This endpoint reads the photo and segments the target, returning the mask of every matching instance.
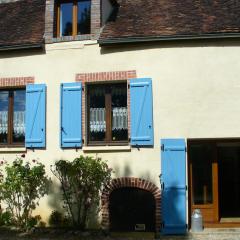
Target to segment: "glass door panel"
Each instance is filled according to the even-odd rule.
[[[192,211],[195,209],[201,209],[203,216],[204,222],[213,222],[218,221],[218,173],[216,157],[216,145],[210,142],[206,141],[202,141],[198,142],[193,142],[189,144],[190,175],[191,189],[190,188],[191,196],[191,207]]]
[[[211,146],[203,145],[193,145],[190,149],[190,154],[192,158],[192,171],[193,177],[192,175],[193,191],[193,202],[195,205],[202,204],[212,204],[213,202],[212,181],[212,162],[213,150]]]

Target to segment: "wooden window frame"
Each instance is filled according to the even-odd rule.
[[[7,143],[0,143],[0,148],[5,147],[24,147],[25,145],[25,141],[21,143],[22,142],[13,142],[13,118],[14,110],[13,112],[14,106],[14,99],[13,92],[17,90],[26,90],[25,86],[18,86],[20,87],[15,87],[11,88],[7,87],[0,88],[0,92],[3,91],[7,91],[8,93],[8,130],[7,139]]]
[[[98,85],[98,86],[101,85],[106,87],[107,88],[113,85],[120,83],[125,83],[126,85],[126,91],[127,89],[127,81],[119,81],[115,83],[106,83],[92,84],[88,84],[87,87],[87,101],[86,105],[87,111],[87,116],[86,120],[87,126],[87,145],[90,146],[107,146],[105,145],[114,146],[127,146],[129,143],[129,139],[120,141],[112,141],[112,125],[111,123],[112,117],[111,97],[111,93],[105,93],[105,98],[106,118],[106,136],[105,140],[101,141],[90,141],[90,126],[89,122],[90,116],[90,105],[89,86]],[[128,109],[128,104],[127,107]]]
[[[73,16],[72,21],[72,35],[69,36],[74,36],[72,37],[79,35],[77,34],[78,14],[78,4],[79,0],[71,0],[73,1],[65,0],[58,0],[56,6],[56,18],[57,24],[56,22],[57,32],[57,37],[62,37],[64,36],[60,36],[60,5],[63,3],[73,3],[72,16]],[[91,34],[91,30],[90,28],[90,32]]]

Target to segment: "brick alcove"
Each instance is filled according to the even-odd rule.
[[[109,198],[112,191],[119,188],[130,187],[137,188],[148,191],[153,194],[155,201],[156,208],[155,215],[155,222],[156,232],[160,232],[161,222],[161,205],[160,207],[161,196],[160,189],[154,184],[149,181],[143,179],[131,177],[124,177],[122,178],[117,178],[112,180],[109,186],[108,186],[104,189],[101,197],[102,209],[102,225],[104,229],[109,229],[110,224],[109,215]]]

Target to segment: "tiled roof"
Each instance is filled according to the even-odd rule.
[[[111,39],[128,38],[165,37],[188,36],[219,35],[221,34],[232,35],[240,33],[240,1],[236,0],[118,0],[119,7],[105,27],[100,37],[100,41]]]
[[[0,6],[0,48],[7,47],[30,45],[40,44],[43,43],[44,30],[45,6],[45,0],[23,0],[19,1],[6,3],[1,3]]]

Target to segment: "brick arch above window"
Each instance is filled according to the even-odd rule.
[[[160,206],[161,198],[161,193],[159,188],[153,183],[147,180],[133,177],[123,177],[121,178],[116,178],[112,180],[109,186],[105,187],[102,194],[101,198],[102,208],[102,224],[103,228],[108,229],[110,225],[109,218],[109,202],[110,194],[116,189],[127,187],[137,188],[148,191],[149,192],[154,196],[156,207],[155,217],[156,227],[156,232],[160,232],[161,222],[161,204]]]

